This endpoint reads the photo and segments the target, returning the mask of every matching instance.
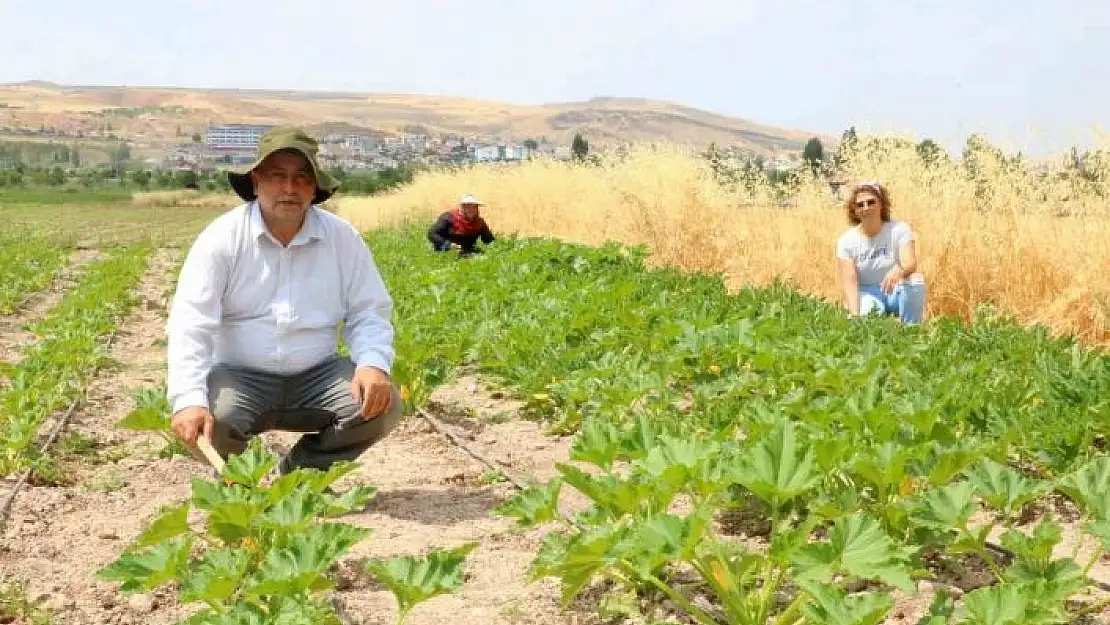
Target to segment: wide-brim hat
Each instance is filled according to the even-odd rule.
[[[287,126],[279,126],[268,131],[260,138],[256,160],[245,167],[228,171],[227,176],[230,185],[237,195],[246,201],[253,201],[257,196],[249,174],[270,155],[281,150],[294,150],[302,154],[310,164],[316,181],[316,192],[311,203],[320,204],[330,198],[340,186],[340,182],[321,168],[317,159],[318,141],[299,128]]]

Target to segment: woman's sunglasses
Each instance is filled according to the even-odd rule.
[[[856,208],[862,208],[874,205],[879,202],[874,198],[870,198],[862,201],[858,201],[854,204]]]

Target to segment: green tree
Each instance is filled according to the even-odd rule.
[[[588,155],[589,151],[589,146],[587,141],[580,133],[576,133],[573,139],[571,147],[572,154],[575,160],[584,161]]]
[[[808,140],[803,149],[803,160],[813,173],[816,174],[824,159],[823,147],[819,139],[814,137]]]
[[[927,166],[935,166],[943,160],[945,156],[943,149],[932,139],[926,138],[917,145],[916,150],[923,163]]]
[[[852,126],[843,132],[833,162],[834,166],[838,169],[842,168],[847,160],[855,153],[859,145],[858,135],[854,126]]]
[[[151,171],[139,169],[131,172],[131,179],[138,187],[144,190],[148,190],[150,187],[152,176]]]

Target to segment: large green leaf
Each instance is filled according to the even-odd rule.
[[[170,429],[170,421],[162,410],[155,407],[140,407],[133,410],[123,418],[116,422],[116,426],[127,429],[137,431],[164,431]]]
[[[541,523],[553,520],[558,516],[558,503],[562,482],[558,477],[544,484],[531,486],[517,493],[507,501],[493,510],[495,515],[517,519],[517,525],[521,527],[531,527]]]
[[[591,418],[584,421],[578,434],[575,438],[571,448],[570,460],[590,462],[606,471],[610,470],[614,461],[622,452],[623,434],[615,425],[606,419],[600,418]]]
[[[1022,593],[1022,587],[1015,585],[1001,585],[981,588],[967,594],[963,602],[967,613],[966,625],[1027,625],[1026,616],[1026,610],[1028,603],[1028,597]]]
[[[98,571],[95,575],[100,580],[122,582],[121,588],[122,592],[148,591],[167,583],[176,580],[187,565],[189,553],[192,543],[192,536],[185,535],[169,539],[149,548],[126,551],[112,563]]]
[[[232,454],[228,459],[221,473],[221,477],[229,481],[249,487],[257,487],[265,475],[276,466],[277,460],[276,456],[266,451],[260,437],[254,437],[243,452],[238,454]]]
[[[195,564],[184,578],[181,589],[181,598],[182,602],[204,601],[210,603],[223,603],[235,593],[251,562],[252,555],[250,551],[243,549],[211,549]]]
[[[177,505],[164,509],[159,516],[152,520],[148,526],[135,540],[132,547],[136,548],[147,547],[190,531],[188,523],[188,513],[191,506],[187,503]]]
[[[888,594],[872,593],[848,596],[839,587],[823,584],[809,584],[805,586],[808,594],[812,597],[812,601],[805,606],[804,613],[814,625],[877,625],[882,622],[893,606],[893,601]]]
[[[462,587],[464,580],[464,565],[467,555],[477,546],[477,542],[469,542],[452,549],[435,549],[423,557],[404,556],[396,557],[387,560],[373,559],[366,564],[367,571],[391,590],[397,602],[400,615],[399,621],[417,605],[434,597],[457,590]]]
[[[1083,511],[1094,519],[1102,521],[1110,521],[1110,455],[1102,455],[1093,459],[1058,481],[1057,488],[1076,501]]]
[[[739,478],[740,483],[750,490],[758,497],[776,509],[790,500],[807,492],[817,484],[819,476],[814,469],[814,453],[812,448],[799,444],[796,439],[795,427],[791,421],[782,421],[771,433],[745,455],[743,468]]]
[[[674,483],[657,484],[647,479],[634,476],[628,479],[622,479],[613,475],[592,476],[576,466],[558,463],[556,467],[562,475],[563,481],[589,498],[613,519],[617,519],[625,515],[633,514],[642,509],[649,512],[658,512],[666,509],[674,498],[677,487]]]
[[[897,546],[891,538],[885,534],[877,521],[860,513],[839,519],[829,531],[829,540],[810,544],[800,549],[794,556],[795,569],[799,580],[831,583],[837,574],[846,573],[860,579],[880,580],[898,587],[910,593],[916,588],[910,577],[912,549]]]
[[[339,556],[370,533],[369,529],[338,523],[327,523],[312,526],[305,532],[289,536],[288,546],[275,546],[267,553],[246,590],[248,596],[259,597],[270,595],[285,595],[329,588],[333,584],[323,575]]]
[[[962,481],[929,491],[917,497],[911,504],[910,519],[915,523],[939,532],[952,531],[965,527],[970,518],[978,510],[978,504],[974,501],[971,483]]]
[[[1023,506],[1051,489],[1048,483],[1028,478],[1011,468],[1000,464],[988,458],[983,458],[980,463],[968,472],[969,480],[977,493],[992,507],[1012,516],[1017,514]]]

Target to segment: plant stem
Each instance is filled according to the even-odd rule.
[[[1003,582],[1003,573],[990,550],[985,548],[978,551],[979,555],[988,566],[996,578],[998,582]]]
[[[761,590],[757,618],[757,622],[761,623],[765,623],[770,613],[770,606],[774,591],[777,589],[781,582],[781,575],[776,575],[778,572],[775,564],[767,557],[768,568],[767,572],[762,575],[763,586]]]
[[[706,612],[695,606],[687,598],[664,582],[660,580],[654,575],[647,575],[646,580],[664,593],[681,608],[704,625],[719,625],[718,621]]]
[[[785,610],[773,621],[772,625],[790,625],[799,621],[800,617],[798,615],[804,605],[806,596],[805,592],[799,592]]]
[[[1088,575],[1090,571],[1102,556],[1104,552],[1104,550],[1100,544],[1095,549],[1090,560],[1087,564],[1084,569],[1084,576]]]

